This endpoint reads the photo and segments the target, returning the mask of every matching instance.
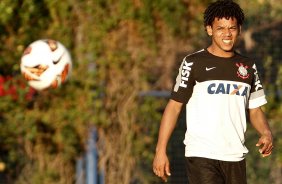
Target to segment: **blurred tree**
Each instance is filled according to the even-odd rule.
[[[282,48],[281,42],[282,40],[281,34],[282,26],[282,7],[281,0],[275,1],[256,0],[248,1],[239,0],[238,2],[242,5],[246,15],[246,23],[243,29],[241,51],[257,60],[262,77],[265,90],[266,89],[268,104],[264,107],[270,124],[273,130],[275,147],[274,152],[270,158],[262,159],[257,152],[257,148],[255,146],[258,135],[251,126],[247,134],[247,145],[250,150],[250,152],[247,157],[248,177],[248,182],[251,183],[262,183],[260,184],[269,183],[278,184],[282,182],[281,178],[281,160],[282,150],[280,149],[281,145],[281,140],[279,136],[281,133],[281,95],[281,62],[282,58],[280,53]]]
[[[159,181],[150,172],[161,112],[167,100],[148,96],[143,96],[141,92],[153,90],[170,90],[178,66],[181,61],[175,61],[179,53],[188,53],[201,48],[207,45],[207,37],[202,24],[202,11],[211,0],[182,0],[178,1],[160,0],[151,1],[147,0],[86,0],[82,1],[74,0],[63,1],[49,0],[38,1],[34,0],[24,0],[19,1],[7,0],[0,2],[0,38],[1,42],[0,51],[0,101],[0,161],[6,164],[5,175],[8,183],[64,183],[74,183],[74,166],[76,158],[84,151],[89,128],[95,124],[99,135],[98,146],[100,158],[99,167],[104,170],[106,183],[151,183]],[[260,58],[263,75],[270,103],[266,110],[277,135],[281,127],[278,122],[281,118],[281,93],[276,93],[281,86],[281,47],[280,43],[281,35],[276,33],[281,27],[281,4],[270,1],[257,0],[249,1],[238,0],[247,14],[246,25],[240,45],[240,50]],[[20,74],[19,67],[20,58],[25,47],[36,39],[51,38],[61,41],[71,52],[74,66],[70,80],[59,89],[36,92],[28,87]],[[278,183],[282,154],[278,149],[270,159],[257,161],[257,156],[251,154],[249,158],[249,183],[256,181]],[[256,141],[257,137],[253,130],[249,132],[250,142]],[[270,69],[275,64],[275,72],[267,73]],[[277,138],[276,144],[281,146],[281,140]],[[251,144],[251,153],[257,153]],[[266,41],[274,37],[274,41]],[[255,18],[260,14],[260,19]]]

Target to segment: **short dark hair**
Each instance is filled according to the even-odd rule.
[[[229,19],[230,18],[236,18],[238,25],[242,25],[244,20],[244,13],[242,9],[241,9],[239,5],[231,0],[219,0],[215,2],[210,4],[207,8],[204,13],[204,26],[211,26],[216,17],[220,19],[223,18]]]

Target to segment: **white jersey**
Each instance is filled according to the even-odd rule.
[[[184,140],[186,157],[202,157],[226,161],[239,161],[245,158],[248,150],[245,146],[245,132],[247,127],[246,122],[246,109],[256,108],[266,103],[265,95],[258,75],[255,63],[250,59],[242,56],[236,53],[232,58],[223,58],[212,55],[205,49],[202,50],[187,56],[183,60],[182,64],[179,69],[179,73],[171,95],[171,99],[181,102],[186,104],[186,117],[187,129]]]

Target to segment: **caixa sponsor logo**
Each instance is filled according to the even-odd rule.
[[[241,85],[233,84],[217,83],[213,83],[208,86],[207,91],[210,94],[225,94],[234,95],[243,96],[247,96],[249,89],[249,87]]]
[[[191,70],[191,66],[193,65],[193,62],[188,63],[187,61],[184,61],[184,63],[182,67],[181,74],[181,78],[180,85],[178,86],[185,88],[187,87],[187,84],[186,84],[189,78]]]

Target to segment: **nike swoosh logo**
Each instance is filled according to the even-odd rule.
[[[64,53],[62,53],[62,54],[57,60],[53,60],[53,64],[57,64],[61,59],[63,57]]]
[[[216,68],[217,67],[212,67],[210,68],[206,67],[206,71],[209,71]]]

